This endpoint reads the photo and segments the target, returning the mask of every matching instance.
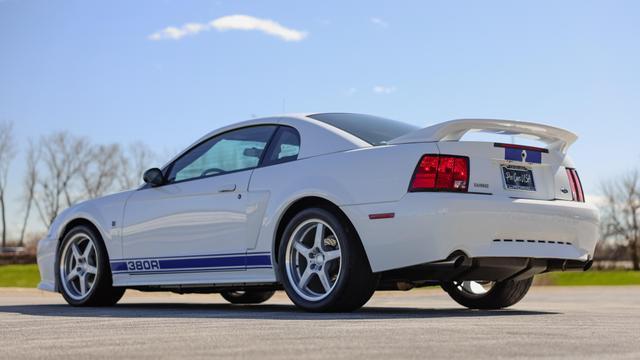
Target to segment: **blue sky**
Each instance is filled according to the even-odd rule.
[[[508,118],[541,122],[567,128],[581,136],[571,151],[588,193],[596,193],[601,182],[638,165],[640,155],[637,145],[640,100],[640,1],[406,1],[287,1],[66,1],[0,0],[0,119],[15,121],[18,142],[64,128],[99,142],[132,142],[138,140],[158,145],[160,153],[175,152],[215,127],[257,116],[286,112],[343,111],[371,113],[425,126],[439,121],[464,117]],[[188,23],[201,25],[178,39],[154,39],[153,34],[172,26],[179,28]],[[22,169],[19,156],[14,165],[10,196],[17,200]],[[246,15],[257,30],[237,31],[230,15]],[[228,19],[213,26],[211,20]]]

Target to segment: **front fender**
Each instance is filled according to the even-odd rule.
[[[59,214],[53,222],[46,236],[39,242],[37,259],[41,277],[41,281],[38,287],[43,290],[56,291],[55,276],[55,266],[58,246],[67,230],[80,220],[91,223],[102,237],[109,258],[117,258],[122,257],[121,226],[124,207],[132,191],[128,191],[80,203],[65,210]]]

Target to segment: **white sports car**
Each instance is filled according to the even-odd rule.
[[[261,303],[282,287],[297,306],[310,311],[351,311],[365,305],[376,289],[401,290],[440,284],[456,302],[470,308],[493,309],[511,306],[523,298],[537,273],[562,270],[588,270],[597,240],[599,215],[595,207],[585,203],[580,179],[566,151],[577,138],[572,132],[544,125],[515,121],[467,119],[446,122],[422,129],[408,124],[367,115],[340,113],[320,113],[255,119],[224,127],[203,137],[164,166],[146,171],[141,188],[81,203],[61,212],[38,247],[38,260],[41,276],[40,289],[60,292],[69,304],[77,306],[114,305],[128,288],[145,291],[202,292],[221,293],[230,303]],[[470,130],[536,138],[544,147],[460,140]]]

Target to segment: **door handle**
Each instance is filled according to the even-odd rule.
[[[234,192],[236,189],[236,184],[226,184],[224,185],[223,185],[218,188],[218,192],[222,193],[223,192]]]

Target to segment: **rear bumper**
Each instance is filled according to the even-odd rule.
[[[577,260],[545,259],[504,257],[468,258],[460,255],[444,261],[423,264],[382,272],[382,288],[390,290],[402,289],[403,285],[409,283],[415,285],[438,283],[450,281],[481,280],[488,281],[523,280],[538,274],[551,271],[586,271],[592,266],[592,260],[584,262]]]
[[[455,252],[461,252],[470,258],[486,258],[495,257],[574,260],[587,263],[592,257],[598,237],[599,215],[597,209],[589,204],[565,201],[549,201],[509,198],[487,195],[440,193],[409,193],[398,202],[347,206],[341,207],[354,224],[359,234],[374,272],[379,272],[447,259]],[[368,215],[378,213],[394,213],[394,218],[370,220]]]

